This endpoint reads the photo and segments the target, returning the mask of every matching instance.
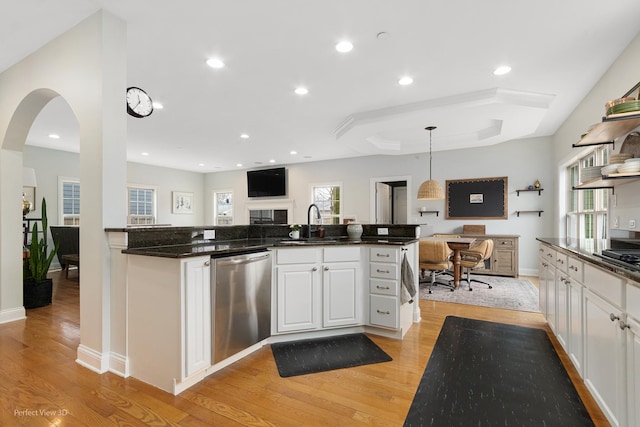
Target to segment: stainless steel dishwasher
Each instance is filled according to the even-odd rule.
[[[212,355],[214,364],[237,353],[270,336],[271,312],[271,285],[272,261],[270,252],[258,252],[215,259],[212,271],[212,290],[211,294],[213,311],[212,320]]]

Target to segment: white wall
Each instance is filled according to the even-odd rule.
[[[185,226],[206,225],[211,223],[205,215],[204,186],[204,175],[200,173],[172,169],[129,162],[127,166],[127,184],[132,185],[152,186],[156,189],[157,219],[157,224],[170,224],[174,226]],[[172,195],[173,191],[184,192],[190,192],[194,194],[192,214],[178,214],[172,213]]]
[[[178,226],[206,225],[203,199],[204,175],[199,173],[178,170],[128,162],[127,167],[127,185],[152,186],[156,191],[157,201],[157,223]],[[45,196],[47,203],[47,212],[50,225],[62,224],[60,214],[58,181],[60,177],[79,179],[79,154],[25,145],[23,153],[23,166],[35,168],[37,185],[36,193],[36,210],[28,214],[27,218],[40,218],[41,199]],[[171,207],[171,196],[173,191],[193,192],[194,196],[194,214],[173,214]],[[60,265],[55,258],[54,268]],[[122,190],[126,195],[126,188]]]
[[[554,160],[558,173],[563,170],[569,162],[594,148],[588,147],[583,149],[573,148],[572,144],[577,142],[582,134],[586,132],[591,125],[598,123],[605,114],[605,102],[620,97],[635,85],[640,79],[640,33],[629,45],[563,124],[553,137]],[[620,229],[628,228],[628,220],[635,219],[640,225],[640,198],[638,194],[639,187],[637,183],[628,183],[615,188],[617,207],[611,202],[609,219],[612,226],[612,219],[617,216],[620,220]],[[560,205],[561,195],[565,188],[555,188],[554,198],[558,207],[553,214],[556,218],[561,219]],[[563,236],[564,230],[562,221],[556,221],[553,236]],[[624,135],[616,141],[615,152],[619,152],[621,146],[624,139]]]

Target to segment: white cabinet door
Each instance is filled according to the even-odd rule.
[[[569,279],[569,299],[568,304],[569,308],[568,321],[568,326],[569,356],[580,375],[583,376],[583,353],[584,335],[582,317],[583,319],[583,296],[584,288],[582,284],[573,279]]]
[[[361,323],[362,287],[362,281],[360,264],[356,262],[342,262],[340,263],[328,263],[323,265],[323,327],[328,327],[354,325]]]
[[[552,330],[556,333],[557,309],[557,297],[556,270],[554,266],[549,266],[546,271],[547,295],[547,320]]]
[[[627,330],[627,371],[626,375],[627,381],[627,393],[628,415],[627,426],[640,426],[640,409],[637,404],[640,400],[640,323],[632,319],[628,319],[626,323],[630,326]]]
[[[563,348],[568,352],[568,298],[569,294],[568,287],[569,282],[566,278],[566,274],[556,270],[556,295],[557,299],[556,304],[557,309],[556,324],[556,335]]]
[[[193,374],[210,366],[211,362],[211,310],[210,287],[210,257],[199,257],[184,262],[183,267],[185,276],[184,287],[184,329],[183,333],[184,341],[183,345],[184,365],[183,380]]]
[[[539,282],[539,308],[545,318],[548,318],[548,272],[549,266],[544,258],[540,257],[538,266]]]
[[[277,267],[277,328],[278,332],[300,331],[318,329],[320,325],[320,295],[319,272],[316,264],[293,264]]]
[[[625,426],[625,381],[624,377],[625,343],[623,333],[617,321],[611,321],[611,315],[620,316],[620,310],[588,290],[585,290],[584,306],[585,338],[584,382],[612,425],[617,426]]]

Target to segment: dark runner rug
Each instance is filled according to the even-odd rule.
[[[364,334],[351,334],[340,336],[272,344],[271,346],[279,373],[281,377],[287,377],[375,363],[391,361],[390,357]]]
[[[585,427],[594,425],[561,362],[544,330],[448,316],[444,323],[403,426],[568,426]]]

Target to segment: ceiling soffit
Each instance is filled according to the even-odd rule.
[[[520,91],[501,88],[494,88],[485,90],[362,112],[351,115],[341,122],[334,132],[335,138],[345,143],[357,152],[368,155],[379,154],[393,154],[400,155],[424,152],[427,139],[426,126],[437,126],[433,136],[433,151],[438,151],[491,145],[515,139],[524,138],[534,133],[544,118],[555,97],[554,95]]]

